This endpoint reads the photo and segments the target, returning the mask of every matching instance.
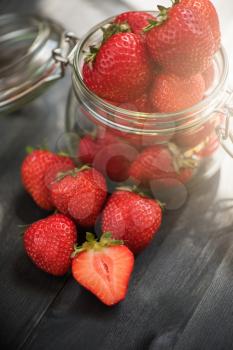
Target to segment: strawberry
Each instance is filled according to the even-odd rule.
[[[201,101],[204,95],[205,87],[205,83],[203,78],[201,74],[196,75],[185,79],[171,74],[161,73],[155,77],[153,85],[150,92],[150,100],[152,105],[154,109],[161,113],[168,113],[180,111],[188,108]]]
[[[187,131],[188,132],[177,133],[173,139],[176,144],[180,147],[188,149],[191,148],[195,147],[204,142],[209,136],[215,132],[216,127],[220,125],[221,123],[221,114],[217,115],[213,115],[213,117],[209,120],[201,125],[197,127]]]
[[[189,7],[184,6],[183,1],[174,1],[172,8],[159,7],[160,12],[155,21],[151,21],[150,25],[144,29],[146,31],[146,42],[149,50],[155,62],[162,66],[167,72],[182,76],[191,76],[201,72],[208,68],[213,55],[216,51],[215,42],[209,20],[205,17],[200,15],[199,11],[196,8],[188,6]]]
[[[84,164],[89,164],[91,165],[93,161],[95,156],[99,150],[100,148],[100,146],[96,141],[91,135],[86,135],[80,140],[77,151],[77,156],[80,161]]]
[[[96,155],[100,150],[106,146],[119,142],[118,138],[111,132],[106,130],[106,129],[99,127],[101,128],[98,128],[94,135],[88,134],[83,137],[80,141],[77,151],[77,158],[84,164],[92,164]]]
[[[154,133],[156,134],[150,134],[152,135],[144,133],[133,134],[127,133],[123,134],[122,132],[122,138],[132,146],[136,148],[139,152],[142,148],[165,142],[170,141],[173,136],[173,133],[169,134],[168,132],[166,135]],[[145,130],[146,132],[146,127]]]
[[[194,9],[197,11],[199,16],[203,18],[210,27],[215,43],[215,52],[220,48],[221,42],[221,37],[219,21],[218,16],[216,10],[214,6],[210,0],[183,0],[181,1],[181,5],[185,8],[189,8]]]
[[[99,241],[94,240],[94,236],[90,233],[87,233],[87,241],[81,247],[77,247],[73,255],[74,257],[72,261],[72,274],[79,284],[91,292],[105,304],[109,306],[116,304],[125,298],[127,292],[129,280],[134,266],[134,257],[131,251],[120,241],[112,240],[110,234],[103,234]]]
[[[82,162],[91,164],[94,168],[101,172],[104,176],[111,180],[111,181],[120,182],[127,180],[129,176],[128,172],[130,164],[135,158],[137,154],[137,152],[134,148],[123,142],[112,133],[109,131],[99,129],[95,138],[89,135],[85,136],[80,142],[78,153],[78,157]]]
[[[123,142],[117,141],[115,143],[103,146],[98,153],[97,153],[93,162],[93,167],[102,173],[106,177],[111,181],[118,182],[126,181],[129,177],[129,168],[131,163],[136,157],[138,153],[136,149],[128,144]]]
[[[54,208],[49,193],[49,191],[45,182],[45,176],[50,168],[54,166],[59,163],[60,164],[67,165],[72,167],[75,166],[73,162],[69,157],[63,156],[58,155],[47,150],[34,150],[26,156],[21,167],[21,174],[22,182],[26,190],[32,197],[38,206],[42,208],[42,209],[51,210]]]
[[[179,182],[183,183],[187,183],[191,179],[193,172],[193,168],[197,165],[195,160],[190,157],[185,157],[176,146],[172,143],[168,143],[167,147],[161,145],[157,145],[149,147],[143,150],[131,165],[129,172],[130,176],[136,183],[140,183],[147,186],[153,183],[153,188],[155,184],[155,180],[157,181],[165,187],[171,187]]]
[[[106,182],[102,175],[94,169],[85,166],[80,168],[76,168],[66,172],[57,174],[57,176],[50,186],[50,193],[52,201],[56,208],[61,212],[65,214],[68,214],[76,220],[78,224],[85,227],[89,227],[94,225],[106,198],[107,193]]]
[[[73,250],[73,247],[77,240],[77,233],[75,225],[71,219],[61,214],[54,214],[44,219],[42,219],[30,225],[26,230],[24,234],[24,246],[27,253],[36,266],[48,273],[57,276],[64,275],[69,269],[71,262],[71,254]]]
[[[148,97],[148,93],[145,93],[133,101],[131,101],[119,104],[118,106],[121,108],[126,109],[132,111],[140,112],[144,113],[148,113],[152,112],[152,108]]]
[[[148,62],[148,57],[146,48],[141,38],[141,36],[133,33],[117,33],[109,38],[108,40],[101,45],[92,65],[85,63],[83,67],[83,80],[87,87],[93,92],[100,97],[115,102],[125,102],[136,99],[145,92],[150,82],[150,66]],[[87,62],[89,59],[87,56]]]
[[[113,237],[117,239],[122,239],[133,253],[137,254],[149,244],[160,227],[162,219],[162,211],[160,205],[156,201],[139,194],[132,192],[126,189],[124,190],[118,190],[112,194],[103,211],[102,218],[102,230],[111,232]]]
[[[115,18],[114,22],[120,24],[127,23],[130,27],[131,31],[136,34],[144,34],[143,31],[143,30],[148,24],[148,19],[155,20],[155,17],[150,14],[146,12],[143,12],[132,11],[128,12],[125,12],[119,15]]]
[[[215,68],[213,64],[211,64],[202,74],[203,78],[205,82],[205,90],[208,90],[212,85],[214,81],[215,75]]]

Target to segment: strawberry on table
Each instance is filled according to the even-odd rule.
[[[103,211],[102,218],[102,232],[108,231],[111,232],[113,237],[117,239],[122,239],[132,252],[136,254],[145,248],[150,243],[160,227],[162,219],[162,211],[159,203],[155,200],[149,198],[141,194],[134,193],[130,189],[124,188],[126,189],[119,189],[112,194]]]
[[[208,68],[213,55],[216,51],[216,40],[213,35],[210,20],[205,17],[200,15],[199,11],[194,7],[185,5],[184,1],[174,1],[171,8],[166,8],[162,6],[158,7],[160,12],[155,21],[150,21],[152,24],[145,28],[146,34],[146,42],[150,52],[155,62],[162,66],[166,71],[181,76],[191,76],[201,72]]]
[[[132,179],[137,183],[142,184],[146,186],[150,185],[152,180],[154,187],[156,179],[160,185],[166,187],[171,187],[175,186],[179,182],[184,184],[188,182],[191,178],[193,174],[193,170],[197,164],[196,160],[192,157],[186,157],[180,151],[176,145],[169,142],[167,146],[157,145],[149,147],[142,151],[131,165],[129,172]]]
[[[74,245],[77,240],[77,234],[76,227],[72,220],[64,215],[60,214],[55,214],[38,221],[30,225],[26,230],[24,234],[24,246],[27,253],[35,265],[46,272],[56,276],[64,275],[69,269],[71,262],[71,255]]]
[[[37,149],[39,150],[34,150],[29,154],[27,155],[22,164],[21,169],[21,176],[23,185],[26,190],[32,197],[38,206],[44,209],[48,210],[52,210],[54,207],[50,197],[49,190],[45,181],[45,177],[49,169],[50,169],[58,164],[65,166],[73,167],[75,166],[71,158],[64,156],[59,155],[54,153],[47,150]]]
[[[143,31],[143,30],[148,24],[148,19],[155,20],[155,17],[150,14],[146,12],[128,11],[130,12],[125,12],[119,15],[115,18],[114,22],[120,24],[127,23],[130,27],[131,31],[136,34],[144,34]]]
[[[99,241],[97,242],[91,233],[87,233],[87,241],[81,247],[77,247],[73,255],[74,257],[72,261],[72,274],[79,284],[90,291],[106,305],[111,306],[118,303],[125,298],[127,292],[129,280],[134,266],[134,257],[131,251],[125,246],[124,246],[122,241],[111,239],[111,234],[107,233],[103,234]]]
[[[77,221],[77,223],[84,227],[89,227],[94,225],[106,198],[107,190],[105,179],[99,172],[92,168],[85,166],[79,168],[75,168],[63,173],[58,173],[56,177],[50,186],[50,193],[52,201],[55,207],[61,212],[69,215]]]
[[[203,78],[201,74],[198,74],[191,77],[185,79],[171,74],[161,73],[156,76],[153,83],[150,93],[150,101],[155,110],[161,113],[168,113],[180,111],[191,107],[202,100],[205,90],[205,83]]]
[[[150,82],[150,64],[149,64],[147,51],[145,45],[142,40],[141,36],[133,33],[117,33],[109,38],[107,41],[102,44],[91,65],[90,62],[83,65],[83,78],[84,82],[89,89],[100,97],[114,102],[125,102],[136,99],[145,92]],[[86,60],[88,61],[88,55]]]

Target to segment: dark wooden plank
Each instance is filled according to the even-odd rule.
[[[40,210],[36,207],[30,197],[24,192],[20,180],[20,166],[25,153],[25,146],[40,144],[43,139],[47,139],[49,144],[54,145],[58,135],[63,131],[63,118],[64,108],[55,109],[59,100],[65,103],[67,90],[63,88],[68,86],[64,80],[62,90],[59,85],[54,87],[44,96],[18,112],[0,118],[0,184],[0,237],[1,241],[0,260],[0,322],[1,326],[0,335],[0,345],[5,349],[16,349],[18,345],[24,342],[26,337],[36,325],[45,311],[65,282],[65,278],[52,278],[38,270],[34,267],[26,256],[23,250],[21,233],[23,229],[17,225],[28,224],[48,214]]]
[[[229,290],[218,297],[218,293],[210,293],[216,283],[220,284],[226,282],[226,275],[219,273],[224,266],[224,260],[228,257],[232,240],[231,236],[233,207],[230,199],[233,194],[233,188],[226,193],[226,182],[222,183],[218,190],[218,176],[213,181],[196,188],[185,207],[177,211],[171,211],[165,215],[163,227],[151,246],[138,257],[126,300],[119,305],[112,308],[105,307],[93,296],[80,287],[71,278],[48,310],[39,325],[26,344],[24,349],[40,350],[45,348],[51,350],[68,348],[70,350],[77,349],[136,349],[171,350],[179,340],[176,349],[213,349],[211,337],[207,338],[204,348],[201,341],[210,329],[218,340],[219,349],[228,349],[233,340],[230,324],[232,317],[231,307],[224,308],[220,324],[214,314],[215,306],[219,299],[225,299],[225,305],[232,305],[232,294]],[[201,332],[200,318],[204,321],[208,318],[208,326]],[[222,307],[218,306],[217,315],[221,312]],[[182,335],[184,331],[184,347],[182,341]],[[188,336],[194,330],[192,339]],[[220,294],[224,288],[218,288]],[[211,304],[207,299],[211,295]],[[224,328],[224,332],[217,329]],[[201,302],[205,307],[200,307]],[[200,339],[195,338],[200,335]]]

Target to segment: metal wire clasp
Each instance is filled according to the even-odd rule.
[[[228,90],[227,93],[228,93],[228,97],[222,113],[224,114],[225,118],[225,124],[226,125],[217,127],[216,131],[221,145],[228,154],[233,158],[233,145],[232,147],[233,139],[233,132],[231,127],[231,123],[233,116],[233,90]]]
[[[65,41],[68,45],[64,48],[57,48],[52,51],[52,55],[54,60],[58,63],[60,64],[61,70],[61,76],[64,76],[65,72],[65,69],[68,64],[72,65],[75,51],[79,40],[77,36],[73,33],[69,32],[65,34]]]

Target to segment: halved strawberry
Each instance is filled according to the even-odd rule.
[[[124,299],[126,295],[129,281],[134,265],[134,257],[132,252],[125,246],[124,246],[122,241],[114,240],[111,239],[111,234],[107,233],[103,234],[98,243],[94,238],[94,234],[87,233],[87,241],[82,246],[77,248],[73,254],[74,258],[72,262],[72,273],[77,282],[97,296],[103,303],[109,306],[117,303]]]

